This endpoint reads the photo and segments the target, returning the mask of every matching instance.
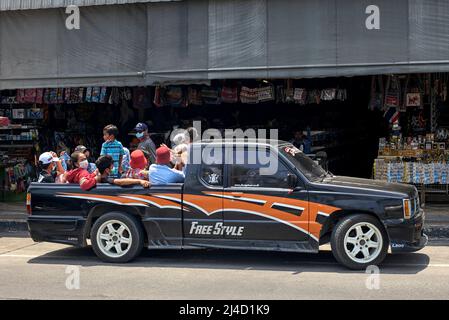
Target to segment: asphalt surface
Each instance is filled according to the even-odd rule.
[[[162,250],[144,251],[136,261],[128,264],[106,264],[99,261],[90,248],[81,249],[63,245],[44,243],[35,243],[25,235],[12,234],[0,234],[0,299],[209,299],[433,299],[449,299],[449,242],[433,243],[418,253],[395,255],[389,255],[380,269],[380,277],[368,274],[363,271],[350,271],[336,263],[328,246],[324,246],[319,254],[274,253],[225,250],[190,250],[182,251]]]

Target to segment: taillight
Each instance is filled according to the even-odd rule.
[[[403,200],[403,204],[404,218],[406,219],[410,219],[412,214],[411,201],[412,200],[405,199]]]
[[[31,203],[31,193],[27,193],[26,200],[26,204],[27,212],[30,216],[32,214]]]

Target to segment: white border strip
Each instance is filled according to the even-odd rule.
[[[56,195],[56,197],[71,198],[76,199],[89,200],[94,201],[105,202],[120,205],[131,206],[135,206],[148,207],[147,205],[139,203],[122,203],[117,201],[106,199],[99,198],[93,197],[86,197],[76,196],[60,195]]]
[[[271,208],[276,209],[272,207],[275,206],[283,207],[296,210],[304,211],[305,209],[305,208],[297,206],[287,204],[276,202],[274,202],[271,207]]]

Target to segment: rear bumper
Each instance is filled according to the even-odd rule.
[[[41,241],[60,243],[78,246],[82,246],[84,242],[83,239],[83,232],[86,222],[85,218],[79,217],[60,217],[38,216],[29,216],[27,220],[29,233],[32,239],[37,242],[43,242]]]
[[[425,215],[424,211],[421,209],[415,216],[408,220],[404,219],[400,219],[388,220],[384,222],[386,226],[390,241],[391,250],[393,253],[404,252],[415,252],[420,250],[426,246],[429,238],[423,232],[424,227]]]

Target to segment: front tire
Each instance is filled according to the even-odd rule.
[[[91,231],[91,239],[92,247],[95,253],[102,261],[114,263],[126,263],[136,258],[142,251],[144,240],[144,235],[140,223],[133,217],[123,213],[117,212],[108,213],[97,219]]]
[[[331,246],[333,255],[338,262],[350,269],[357,270],[362,270],[371,265],[379,265],[385,259],[388,249],[388,237],[382,224],[373,216],[365,214],[346,216],[340,220],[333,230],[331,238]]]

